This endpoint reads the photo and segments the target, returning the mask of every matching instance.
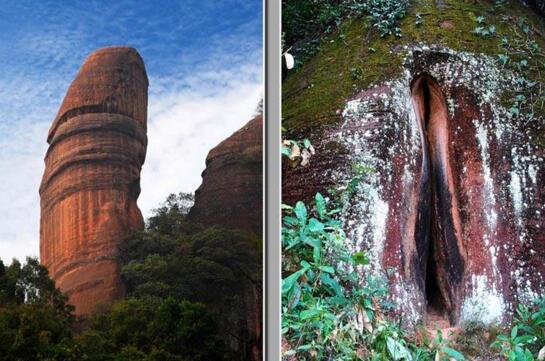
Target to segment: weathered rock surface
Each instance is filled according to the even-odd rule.
[[[49,148],[45,157],[45,170],[40,188],[41,204],[40,245],[40,258],[61,290],[69,296],[69,302],[74,305],[76,314],[87,314],[99,303],[112,301],[123,297],[124,291],[120,277],[120,266],[117,259],[119,245],[136,230],[143,228],[143,219],[136,202],[140,192],[140,170],[145,158],[147,141],[146,130],[148,81],[143,61],[135,49],[127,47],[109,47],[94,52],[88,57],[70,86],[48,134]]]
[[[361,164],[374,168],[344,210],[343,217],[355,248],[369,250],[375,273],[390,268],[396,271],[392,281],[404,313],[415,320],[424,318],[431,308],[438,308],[455,324],[461,321],[477,319],[487,322],[501,321],[516,302],[529,300],[545,287],[545,236],[541,229],[545,225],[541,216],[545,209],[545,150],[532,142],[533,131],[542,131],[543,119],[515,118],[497,102],[495,90],[513,87],[515,77],[496,67],[492,58],[437,49],[409,49],[405,76],[362,92],[346,103],[341,124],[332,127],[313,140],[318,154],[308,167],[288,170],[284,186],[284,203],[309,198],[317,191],[325,192],[328,187],[345,184],[353,175],[352,164]]]
[[[259,115],[250,121],[243,127],[210,151],[206,160],[206,168],[202,174],[203,182],[195,193],[195,203],[189,214],[190,219],[198,222],[206,226],[220,225],[224,227],[245,230],[253,233],[260,237],[262,233],[263,201],[262,197],[263,173],[262,159],[263,155],[263,117]]]
[[[474,320],[489,323],[509,320],[517,303],[525,303],[542,293],[545,286],[545,225],[545,148],[543,144],[545,116],[543,111],[513,110],[513,94],[531,92],[520,85],[522,75],[516,69],[504,66],[498,61],[497,50],[480,37],[472,38],[459,11],[467,4],[449,3],[449,7],[440,10],[429,8],[434,16],[424,28],[413,32],[406,26],[401,40],[392,40],[387,48],[377,42],[366,43],[363,35],[352,38],[361,24],[346,28],[343,58],[336,53],[338,45],[329,45],[302,69],[286,81],[283,109],[287,109],[285,125],[294,137],[306,136],[317,150],[307,167],[284,167],[283,184],[283,203],[292,204],[298,200],[310,200],[317,191],[325,193],[332,187],[342,188],[354,175],[354,164],[373,168],[345,204],[341,215],[351,246],[356,250],[363,249],[369,251],[371,264],[363,270],[362,283],[369,272],[384,274],[387,269],[393,269],[390,279],[395,302],[404,320],[414,322],[443,316],[454,325]],[[343,84],[332,83],[330,77],[341,77],[350,67],[350,60],[363,69],[364,76],[379,69],[373,83],[363,79],[361,88],[345,98],[341,106],[331,95],[338,95]],[[518,14],[529,15],[523,7],[515,3],[511,5]],[[452,24],[449,29],[438,26],[448,19]],[[538,33],[531,36],[542,45],[543,40]],[[380,54],[367,52],[369,46],[375,47]],[[505,27],[506,36],[511,36],[510,27]],[[446,47],[437,43],[450,43],[454,47]],[[339,72],[338,64],[348,67]],[[455,33],[458,39],[448,37]]]
[[[206,160],[206,168],[202,174],[203,182],[195,193],[195,202],[188,215],[191,220],[207,227],[217,226],[227,228],[241,230],[255,234],[258,238],[262,237],[263,200],[262,196],[263,172],[263,115],[258,115],[241,128],[210,151]],[[250,285],[245,290],[241,310],[231,310],[245,318],[245,333],[232,342],[238,345],[239,351],[245,353],[249,359],[256,360],[262,360],[262,286]],[[255,263],[260,260],[248,260]]]

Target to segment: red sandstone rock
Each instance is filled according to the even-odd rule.
[[[263,151],[263,119],[260,114],[210,151],[206,160],[206,168],[202,175],[203,180],[201,185],[195,193],[195,203],[189,214],[190,219],[207,227],[216,226],[242,230],[253,233],[258,237],[262,236],[263,199],[262,195],[263,169],[262,165]],[[245,316],[246,327],[249,337],[251,360],[262,360],[262,300],[261,287],[254,287],[245,288],[243,310],[240,314]]]
[[[201,185],[195,193],[195,203],[189,214],[190,219],[207,226],[219,225],[224,227],[245,230],[253,233],[260,237],[262,233],[263,201],[262,197],[263,171],[262,163],[263,151],[262,139],[263,129],[263,117],[259,115],[250,121],[243,127],[210,151],[206,160],[206,168],[202,175],[203,180]]]
[[[48,135],[49,148],[45,158],[45,170],[40,188],[41,204],[40,245],[40,258],[61,290],[69,296],[69,302],[74,305],[76,314],[87,314],[99,303],[112,301],[120,298],[125,294],[120,278],[120,266],[117,259],[119,244],[129,237],[134,231],[143,228],[144,223],[136,202],[140,192],[140,170],[145,158],[147,141],[146,130],[148,81],[143,61],[135,49],[127,47],[109,47],[94,52],[88,57],[70,86]]]
[[[353,176],[352,165],[363,164],[374,168],[344,207],[341,215],[352,247],[370,252],[371,264],[363,273],[361,282],[369,272],[381,273],[392,268],[392,291],[405,321],[425,320],[440,313],[454,325],[473,320],[488,323],[509,320],[516,305],[542,293],[545,283],[545,221],[545,149],[536,141],[545,131],[542,118],[525,115],[513,116],[499,98],[503,89],[513,89],[517,75],[498,67],[493,58],[444,48],[417,47],[401,50],[406,52],[405,71],[400,77],[366,89],[346,102],[341,123],[307,134],[317,151],[308,167],[283,168],[283,203],[293,204],[298,200],[310,200],[317,191],[326,193],[329,188],[345,185]]]

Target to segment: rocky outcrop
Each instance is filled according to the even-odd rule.
[[[189,218],[205,226],[220,225],[224,227],[245,230],[253,233],[260,237],[262,233],[263,201],[262,197],[263,173],[262,159],[263,155],[263,117],[259,115],[250,121],[243,127],[210,151],[206,159],[206,168],[202,174],[203,182],[195,193],[195,203],[189,214]]]
[[[308,166],[292,168],[285,164],[283,180],[283,203],[293,204],[298,200],[310,200],[317,191],[327,193],[332,188],[342,189],[358,175],[358,169],[371,169],[344,204],[341,215],[352,249],[368,251],[372,263],[362,269],[362,284],[369,273],[389,275],[393,297],[404,320],[413,323],[441,315],[453,326],[469,321],[496,322],[509,321],[517,303],[526,303],[542,293],[545,283],[545,239],[543,215],[545,211],[545,110],[539,107],[544,95],[534,86],[540,75],[499,61],[497,43],[470,32],[461,11],[463,4],[454,1],[441,8],[430,7],[433,18],[427,17],[422,28],[412,28],[410,16],[404,23],[402,39],[383,40],[358,32],[359,22],[347,25],[342,42],[345,53],[335,53],[340,45],[328,45],[304,67],[287,78],[284,90],[285,125],[292,139],[309,138],[316,150]],[[522,6],[513,2],[511,12],[522,17],[505,20],[502,37],[516,36],[517,22],[540,23]],[[351,66],[361,66],[364,75],[361,80],[345,76]],[[541,46],[545,43],[539,32],[529,31],[529,36]],[[354,89],[342,99],[338,98],[342,89]],[[478,14],[487,10],[476,6],[471,10]]]
[[[260,240],[262,236],[263,200],[262,186],[263,182],[263,115],[258,115],[241,128],[210,151],[206,160],[206,168],[202,174],[202,184],[195,193],[195,202],[188,215],[189,219],[206,227],[218,226],[223,228],[238,229],[254,234]],[[241,334],[235,337],[229,334],[225,336],[239,353],[243,354],[245,359],[262,360],[262,288],[260,282],[247,282],[241,279],[241,286],[245,284],[240,309],[228,310],[245,325]],[[259,259],[247,261],[261,263]]]
[[[532,141],[533,133],[543,131],[543,119],[515,117],[499,101],[498,89],[514,88],[517,77],[498,67],[492,58],[457,52],[442,48],[408,49],[405,76],[373,87],[358,94],[346,103],[340,124],[329,128],[313,140],[318,152],[309,166],[285,171],[284,203],[310,198],[313,193],[345,184],[354,176],[353,165],[360,164],[373,169],[345,207],[342,215],[354,247],[368,251],[372,260],[371,271],[379,273],[387,269],[396,270],[391,280],[403,314],[416,321],[425,318],[430,313],[442,313],[454,324],[475,319],[485,322],[501,321],[517,302],[527,302],[545,286],[545,240],[542,215],[545,210],[545,150]]]
[[[125,294],[120,277],[120,265],[117,259],[119,245],[136,230],[144,228],[143,219],[136,202],[140,192],[140,170],[145,158],[147,142],[146,130],[148,81],[143,61],[135,49],[127,47],[109,47],[94,52],[88,57],[70,86],[50,129],[47,140],[50,146],[45,157],[45,170],[40,188],[41,206],[40,239],[40,258],[59,288],[69,297],[69,302],[74,305],[76,314],[88,314],[96,304],[118,299]]]

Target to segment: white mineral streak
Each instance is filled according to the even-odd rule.
[[[492,270],[494,277],[495,284],[501,284],[501,275],[497,267],[497,250],[495,246],[490,244],[490,239],[492,236],[495,240],[497,219],[496,204],[496,200],[494,190],[494,186],[490,168],[490,158],[488,148],[488,133],[485,125],[477,120],[474,120],[474,124],[476,129],[476,135],[481,153],[481,157],[483,170],[484,187],[483,208],[487,219],[488,231],[483,233],[484,242],[489,251],[491,260]]]
[[[341,216],[345,224],[348,238],[353,249],[364,249],[370,252],[371,264],[365,268],[364,273],[383,273],[382,264],[388,217],[399,217],[390,208],[399,204],[389,204],[385,188],[392,186],[394,157],[402,157],[404,164],[401,177],[403,197],[407,197],[410,192],[406,187],[413,183],[421,142],[417,120],[413,109],[410,87],[413,76],[413,55],[417,52],[447,54],[449,61],[434,63],[426,72],[433,77],[447,90],[446,98],[450,117],[460,110],[448,90],[461,84],[475,95],[476,106],[481,110],[480,119],[473,120],[482,163],[484,204],[483,209],[487,228],[482,241],[488,252],[493,269],[491,274],[484,270],[482,274],[473,274],[465,286],[466,296],[462,303],[461,322],[480,321],[488,324],[501,321],[504,313],[512,307],[505,302],[499,287],[502,283],[496,265],[498,253],[507,254],[506,260],[515,271],[511,276],[517,286],[513,291],[519,299],[530,299],[533,295],[533,288],[514,257],[508,254],[512,249],[497,242],[498,212],[515,215],[514,219],[502,219],[501,222],[515,222],[521,241],[528,239],[522,215],[530,207],[538,177],[543,171],[543,159],[531,156],[533,149],[514,148],[511,153],[510,184],[495,184],[494,171],[490,152],[492,141],[499,150],[515,144],[527,143],[528,135],[521,133],[520,122],[526,121],[523,115],[513,116],[501,101],[502,89],[518,90],[517,76],[511,71],[500,66],[494,57],[457,51],[435,46],[406,46],[407,54],[404,73],[397,79],[385,82],[360,98],[348,101],[342,113],[343,122],[334,137],[339,142],[350,152],[349,163],[369,166],[374,169],[357,188],[350,200],[345,203]],[[398,277],[394,284],[397,301],[404,313],[413,322],[421,318],[423,307],[420,292],[411,284]],[[339,185],[347,183],[354,174],[349,168],[339,168],[332,175]],[[495,193],[498,188],[509,189]],[[503,202],[507,196],[512,202]],[[545,210],[542,206],[535,214]]]
[[[511,177],[509,188],[511,194],[514,213],[517,218],[518,222],[522,221],[520,218],[523,207],[523,197],[520,172],[521,168],[516,146],[511,151],[512,166]],[[523,239],[520,240],[523,241]]]
[[[380,183],[380,177],[386,175],[383,171],[380,175],[377,169],[382,169],[387,160],[376,158],[368,147],[367,134],[370,130],[365,128],[365,124],[370,125],[374,120],[373,114],[368,108],[373,105],[368,101],[355,100],[348,103],[343,113],[346,120],[339,139],[351,150],[353,157],[353,164],[373,167],[375,170],[365,176],[365,180],[358,186],[353,197],[356,201],[347,204],[343,211],[348,232],[356,249],[366,249],[369,253],[371,261],[370,266],[375,273],[380,273],[382,269],[382,258],[385,240],[386,222],[388,215],[389,206],[382,198],[382,187]],[[362,128],[351,127],[355,123],[359,124]],[[384,97],[377,97],[377,101],[383,101]],[[388,125],[384,125],[383,130]]]
[[[349,203],[343,210],[343,217],[352,246],[356,245],[355,249],[364,249],[369,252],[370,264],[362,270],[362,274],[378,276],[384,275],[383,258],[387,224],[390,208],[384,188],[393,183],[393,162],[396,157],[403,156],[404,165],[401,177],[407,187],[412,184],[421,147],[420,131],[413,108],[410,90],[411,75],[407,70],[403,78],[385,84],[392,92],[385,93],[378,89],[368,97],[348,101],[342,114],[344,121],[337,138],[351,153],[351,163],[368,166],[375,169],[366,176]],[[420,319],[424,301],[415,285],[406,282],[401,278],[396,278],[394,284],[393,301],[400,305],[406,322],[414,323]],[[349,180],[351,175],[347,172],[337,175],[337,179]],[[382,139],[385,141],[377,142],[372,139]],[[396,213],[389,217],[399,217]],[[400,249],[397,256],[401,257]],[[365,282],[364,276],[361,282]]]
[[[471,279],[472,288],[470,292],[466,297],[462,305],[460,321],[462,324],[473,321],[479,321],[487,325],[501,322],[506,308],[502,295],[496,290],[496,287],[490,287],[488,278],[483,275],[473,275]]]

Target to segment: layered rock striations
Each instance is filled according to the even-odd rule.
[[[202,174],[203,182],[195,193],[195,203],[189,214],[190,219],[198,222],[206,226],[220,225],[224,227],[249,231],[260,237],[262,233],[263,201],[263,169],[262,165],[263,151],[263,119],[260,114],[210,151],[206,159],[206,168]]]
[[[128,238],[135,230],[142,229],[144,225],[142,216],[136,202],[140,192],[140,170],[145,158],[147,142],[146,130],[148,81],[143,60],[135,49],[127,47],[109,47],[93,52],[86,60],[70,86],[50,129],[47,140],[50,146],[45,157],[45,170],[40,187],[41,207],[40,238],[40,258],[61,290],[68,295],[70,303],[74,305],[76,314],[88,314],[97,304],[114,300],[124,296],[124,291],[120,277],[120,265],[117,259],[119,244]]]

